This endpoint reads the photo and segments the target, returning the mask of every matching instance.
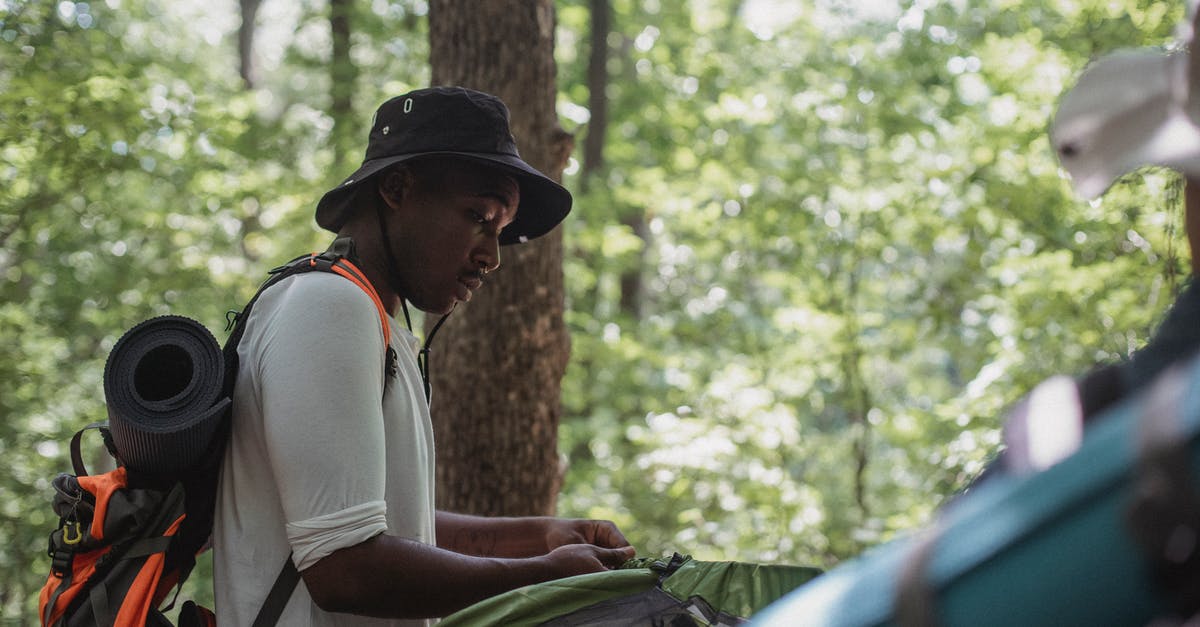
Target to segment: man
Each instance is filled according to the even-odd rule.
[[[319,201],[316,222],[339,236],[334,245],[350,251],[386,309],[392,342],[386,347],[377,307],[364,291],[345,278],[320,271],[291,276],[264,291],[248,317],[240,345],[231,435],[223,465],[215,524],[215,601],[220,625],[251,625],[289,556],[302,576],[278,619],[281,625],[408,624],[399,620],[443,616],[486,597],[524,585],[616,567],[635,553],[612,522],[547,518],[482,518],[435,511],[432,429],[417,339],[393,317],[409,303],[430,314],[445,315],[470,297],[500,263],[500,245],[526,241],[553,229],[570,210],[570,193],[520,159],[508,127],[508,109],[494,96],[460,88],[434,88],[415,91],[383,103],[375,115],[363,167]],[[487,384],[489,372],[478,372],[479,384]]]

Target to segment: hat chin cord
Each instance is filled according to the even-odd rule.
[[[407,328],[412,334],[412,325],[406,298],[397,283],[399,275],[398,271],[399,265],[394,254],[389,233],[385,211],[382,204],[377,204],[377,219],[387,261],[388,280],[390,286],[399,297]],[[456,301],[450,311],[443,315],[429,332],[418,354],[418,366],[420,371],[427,404],[431,403],[431,384],[429,378],[429,364],[432,340],[437,332],[456,307]]]

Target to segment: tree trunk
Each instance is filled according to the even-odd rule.
[[[329,17],[331,37],[330,90],[330,112],[334,122],[334,163],[341,165],[351,150],[350,143],[357,140],[350,131],[354,129],[353,95],[357,72],[350,54],[351,48],[351,17],[354,0],[330,0]]]
[[[597,180],[605,176],[605,164],[604,149],[609,117],[607,91],[610,80],[608,68],[610,57],[608,39],[612,29],[612,10],[610,0],[590,0],[589,5],[591,18],[590,33],[590,49],[587,76],[589,95],[589,119],[584,145],[581,178],[581,191],[585,193]],[[648,247],[644,244],[639,255],[639,263],[633,268],[622,272],[619,278],[620,295],[619,310],[636,321],[641,319],[643,287],[642,269]],[[627,227],[645,243],[649,241],[650,234],[646,223],[645,212],[639,207],[620,207],[620,223]]]
[[[583,149],[582,175],[581,180],[582,190],[586,192],[591,178],[602,171],[604,163],[604,147],[608,121],[608,112],[606,92],[608,84],[608,62],[609,58],[607,40],[611,27],[611,9],[609,0],[590,0],[591,21],[590,49],[587,73],[589,118]]]
[[[503,248],[501,267],[469,303],[460,305],[436,337],[432,354],[433,413],[438,455],[438,506],[443,509],[482,515],[553,515],[562,478],[557,447],[557,434],[561,413],[560,390],[569,355],[569,340],[563,318],[562,229],[557,229],[531,242]],[[555,111],[556,68],[553,56],[555,17],[551,0],[432,0],[429,9],[432,85],[458,85],[498,95],[511,109],[513,132],[525,161],[559,181],[573,146],[573,138],[559,127]]]
[[[238,32],[238,45],[239,71],[243,87],[247,91],[254,90],[258,84],[258,79],[254,53],[254,43],[256,35],[256,19],[262,0],[239,0],[241,20]],[[248,236],[261,230],[257,210],[250,209],[243,212],[240,218],[242,236],[240,241],[242,254],[246,259],[257,261],[258,255],[248,244]]]
[[[239,71],[245,89],[254,89],[257,82],[253,52],[253,45],[255,37],[256,23],[256,16],[262,0],[240,0],[241,23],[238,32]]]

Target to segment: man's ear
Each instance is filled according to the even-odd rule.
[[[390,208],[396,209],[402,204],[404,196],[411,184],[411,175],[408,169],[402,166],[398,166],[389,169],[379,177],[378,187],[380,196]]]

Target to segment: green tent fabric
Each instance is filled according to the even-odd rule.
[[[491,625],[560,627],[608,624],[636,625],[730,625],[742,623],[748,617],[819,574],[819,570],[810,567],[729,562],[696,561],[687,556],[676,554],[668,559],[643,558],[632,560],[616,570],[573,577],[525,587],[485,600],[443,619],[440,627],[479,627]]]

